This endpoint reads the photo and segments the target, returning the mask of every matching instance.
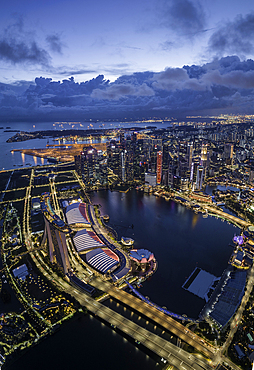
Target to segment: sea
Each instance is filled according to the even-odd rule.
[[[108,190],[89,193],[94,204],[100,204],[100,213],[109,215],[109,224],[118,232],[118,237],[124,236],[134,238],[134,247],[147,249],[153,253],[158,263],[158,268],[154,275],[146,281],[140,289],[141,293],[152,301],[164,307],[173,312],[193,318],[197,318],[205,303],[204,300],[183,289],[182,286],[187,278],[197,266],[219,278],[228,265],[228,261],[232,251],[231,245],[233,236],[240,231],[232,225],[212,217],[204,218],[179,204],[156,196],[144,194],[133,189],[126,193],[117,192]],[[106,325],[89,315],[79,314],[61,327],[56,333],[25,352],[5,368],[12,370],[45,369],[50,370],[63,368],[112,370],[121,368],[123,370],[157,369],[161,368],[156,359],[141,350]],[[13,133],[5,133],[5,128],[0,130],[0,143],[5,154],[1,158],[0,168],[11,169],[14,162],[26,167],[26,163],[34,164],[32,158],[23,160],[20,153],[15,153],[16,159],[12,161],[11,149],[32,148],[44,148],[49,139],[39,139],[17,143],[5,143]],[[48,123],[37,125],[22,122],[22,131],[35,131],[55,128],[54,123]],[[20,125],[11,123],[11,130],[18,129]],[[105,303],[110,306],[114,303],[109,302]],[[112,124],[106,123],[104,127]]]
[[[110,129],[140,127],[146,128],[149,125],[143,124],[139,124],[131,122],[128,123],[124,122],[82,122],[46,122],[42,123],[18,122],[13,123],[0,124],[0,142],[1,146],[0,169],[7,170],[14,168],[18,168],[47,164],[47,160],[33,156],[21,154],[20,152],[12,152],[16,149],[34,149],[45,148],[47,144],[58,144],[50,137],[46,137],[42,139],[36,139],[19,142],[6,143],[6,141],[20,131],[28,132],[32,132],[46,130],[62,130],[64,135],[64,130],[77,130]],[[166,128],[171,124],[167,122],[168,123],[151,123],[150,126],[161,128]],[[66,141],[66,145],[70,142]],[[84,141],[85,144],[88,141]]]

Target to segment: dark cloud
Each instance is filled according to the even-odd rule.
[[[230,54],[248,55],[253,54],[254,48],[254,13],[252,12],[245,16],[239,15],[232,21],[224,23],[219,29],[212,34],[209,40],[208,45],[208,50],[213,53],[216,53],[219,57],[229,53]]]
[[[170,0],[162,2],[162,12],[160,20],[161,24],[165,27],[175,32],[181,36],[190,37],[190,38],[194,36],[198,33],[206,31],[205,29],[206,21],[206,17],[203,9],[199,1],[185,0]]]
[[[14,38],[3,39],[3,37],[0,41],[0,59],[14,64],[28,62],[28,63],[37,64],[48,66],[50,63],[51,58],[47,51],[39,47],[35,41],[19,41]]]
[[[253,89],[254,87],[254,71],[242,72],[244,71],[232,71],[226,74],[221,75],[219,71],[215,70],[210,72],[203,76],[202,80],[207,83],[211,85],[213,84],[230,87],[241,89]]]
[[[124,97],[129,95],[134,96],[152,96],[155,94],[154,90],[149,87],[144,83],[142,85],[136,86],[132,84],[121,84],[117,83],[119,84],[113,84],[106,89],[105,90],[97,89],[93,90],[92,94],[91,95],[92,98],[106,100],[104,99],[111,100],[117,100]]]
[[[153,80],[154,72],[148,71],[144,71],[146,72],[137,72],[130,75],[125,75],[118,77],[114,83],[114,85],[119,84],[130,84],[135,86],[139,86],[143,84],[144,83],[149,86],[151,87]]]
[[[46,42],[48,43],[50,50],[56,53],[62,54],[62,50],[64,46],[63,41],[62,43],[61,38],[59,34],[51,34],[53,35],[48,35],[46,38]]]
[[[70,69],[62,67],[59,69],[54,69],[55,73],[59,74],[60,75],[70,76],[71,75],[81,75],[85,74],[96,73],[96,72],[97,71],[83,68],[78,69],[80,68],[75,69],[75,68]]]
[[[49,66],[50,64],[51,58],[48,52],[44,49],[40,47],[34,38],[33,33],[25,31],[22,18],[19,18],[17,22],[7,27],[0,36],[0,60],[13,63],[14,64],[25,63],[38,64],[44,66]]]
[[[54,81],[50,78],[36,77],[35,82],[28,86],[28,82],[21,81],[16,85],[0,84],[0,120],[33,120],[37,121],[52,120],[64,120],[97,118],[146,117],[154,115],[181,115],[193,113],[198,114],[243,113],[254,114],[254,61],[249,59],[242,62],[237,56],[230,56],[212,61],[203,65],[184,66],[183,68],[168,68],[160,73],[151,71],[141,72],[121,76],[111,83],[101,75],[85,82],[77,83],[73,77],[59,81]]]

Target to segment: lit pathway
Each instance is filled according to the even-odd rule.
[[[202,205],[202,207],[206,209],[209,213],[217,214],[219,216],[236,224],[243,228],[245,228],[251,225],[251,223],[241,219],[235,216],[231,215],[216,208],[208,205]]]
[[[245,293],[243,297],[240,305],[233,319],[230,324],[230,331],[226,340],[223,346],[220,351],[216,354],[216,357],[221,358],[223,358],[222,354],[227,352],[227,350],[232,341],[233,337],[236,332],[238,328],[238,326],[241,321],[243,312],[247,303],[254,284],[254,265],[253,265],[249,273],[248,281],[247,281]],[[239,367],[228,360],[228,358],[224,358],[224,361],[228,363],[234,370],[239,369]]]

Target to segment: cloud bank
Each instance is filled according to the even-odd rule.
[[[73,77],[59,81],[54,81],[50,78],[38,77],[30,85],[25,81],[20,81],[14,85],[0,83],[0,121],[39,121],[70,120],[102,119],[115,118],[120,119],[124,117],[139,118],[155,116],[159,117],[170,116],[182,117],[189,114],[201,114],[238,113],[254,114],[254,61],[250,59],[242,61],[236,56],[229,56],[217,59],[203,65],[187,65],[182,68],[168,68],[160,73],[149,71],[136,73],[122,76],[112,83],[101,75],[84,82],[76,83]]]
[[[217,29],[211,36],[208,42],[208,50],[213,53],[217,53],[217,56],[222,56],[233,53],[240,55],[248,55],[253,54],[254,48],[254,13],[252,12],[245,16],[239,15],[232,21],[225,22],[222,26]]]
[[[167,1],[162,1],[162,11],[160,15],[161,25],[173,31],[181,36],[190,37],[200,32],[204,31],[206,23],[206,18],[205,13],[199,1],[185,0],[171,0]]]
[[[0,36],[0,60],[14,64],[23,64],[27,63],[35,65],[48,66],[51,64],[51,57],[47,50],[41,47],[36,40],[34,33],[25,30],[22,18],[19,18],[16,22],[12,24],[5,28]],[[57,44],[56,39],[54,44]]]

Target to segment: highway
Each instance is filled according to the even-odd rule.
[[[138,345],[143,345],[158,355],[163,359],[167,360],[170,364],[175,366],[179,369],[196,369],[195,365],[199,364],[206,369],[212,369],[208,362],[204,362],[204,360],[200,359],[196,356],[190,354],[162,338],[141,327],[135,323],[112,310],[91,298],[83,295],[80,298],[80,294],[76,289],[70,294],[74,295],[77,300],[91,312],[102,319],[106,321],[115,329],[119,330],[130,337],[132,337]]]
[[[185,342],[191,345],[198,351],[204,354],[207,359],[198,354],[194,355],[183,350],[155,334],[150,332],[136,324],[90,297],[77,287],[56,275],[45,263],[38,252],[36,251],[31,253],[33,259],[36,265],[46,278],[52,281],[59,289],[63,290],[73,296],[94,315],[107,322],[112,326],[112,329],[118,330],[133,338],[136,342],[137,346],[143,345],[151,350],[163,359],[167,360],[170,364],[175,366],[181,370],[195,370],[199,369],[198,364],[203,368],[208,370],[212,369],[211,365],[218,364],[222,358],[227,361],[222,355],[222,351],[218,351],[212,346],[199,337],[190,330],[162,312],[124,291],[119,289],[110,283],[103,281],[98,277],[94,277],[89,284],[105,292],[115,299],[139,313],[175,335]],[[32,169],[30,183],[27,189],[24,207],[23,229],[28,250],[33,249],[30,230],[30,205],[32,178],[34,174]],[[54,187],[53,189],[54,205],[58,208],[58,201]],[[79,266],[78,270],[82,273],[87,274],[86,270]],[[101,229],[95,219],[97,231],[102,233]],[[67,246],[65,242],[65,251],[67,251]],[[63,235],[58,235],[60,239]],[[76,264],[75,257],[73,262]],[[236,365],[233,369],[237,369]]]
[[[77,287],[72,285],[60,278],[47,267],[36,251],[34,254],[34,261],[38,267],[47,279],[52,281],[59,289],[63,290],[73,296],[83,306],[96,317],[97,317],[111,325],[113,330],[119,330],[135,340],[137,346],[142,345],[148,348],[156,354],[181,370],[197,370],[196,364],[200,364],[204,369],[209,370],[213,369],[210,362],[198,357],[197,355],[192,355],[155,334],[141,327],[137,324],[117,313],[84,293]]]
[[[107,293],[112,297],[123,303],[128,306],[134,309],[150,319],[151,319],[167,330],[168,330],[189,344],[209,358],[213,358],[215,352],[215,348],[196,335],[191,331],[174,319],[153,307],[144,302],[138,298],[124,291],[117,288],[111,284],[107,282],[103,281],[99,278],[95,278],[91,283],[91,285]],[[93,227],[97,234],[101,234],[102,232],[99,224],[95,216],[94,212],[90,212],[90,218],[92,215],[93,221]],[[129,256],[126,256],[127,261]]]
[[[189,344],[209,358],[213,358],[215,353],[215,349],[213,346],[206,342],[184,326],[177,321],[173,319],[167,315],[130,294],[113,286],[109,283],[105,282],[98,278],[94,278],[89,284],[107,293],[112,297],[143,315],[155,322],[162,327],[167,330],[174,334],[184,341]]]

